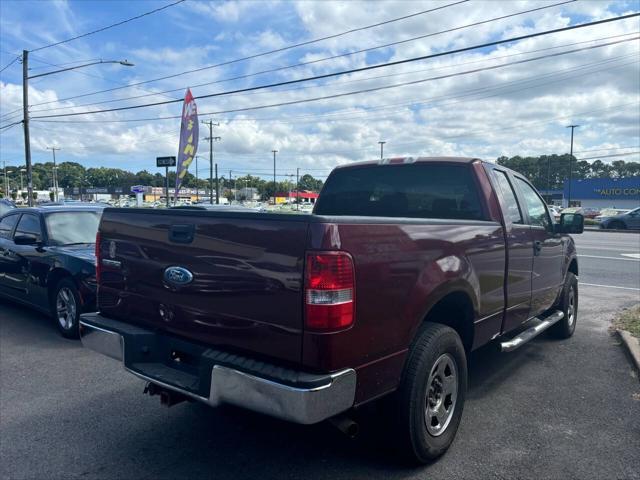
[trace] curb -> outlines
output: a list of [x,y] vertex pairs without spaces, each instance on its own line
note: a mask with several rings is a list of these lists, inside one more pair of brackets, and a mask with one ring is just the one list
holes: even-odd
[[616,331],[623,344],[624,344],[638,372],[640,373],[640,341],[636,338],[631,335],[628,331],[617,329]]

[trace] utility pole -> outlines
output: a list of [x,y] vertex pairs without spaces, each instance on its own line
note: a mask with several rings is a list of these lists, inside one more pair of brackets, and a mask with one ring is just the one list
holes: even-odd
[[195,167],[196,173],[195,171],[196,183],[196,203],[199,203],[199,190],[198,181],[199,183],[198,174],[198,161],[199,155],[196,155],[195,158]]
[[54,197],[54,201],[58,202],[58,194],[57,173],[57,166],[56,162],[55,151],[59,151],[60,149],[61,148],[51,147],[45,147],[48,149],[52,150],[53,158],[53,179]]
[[276,202],[276,191],[277,187],[276,180],[276,155],[278,151],[276,150],[272,150],[273,156],[273,172],[274,192],[274,199],[273,203],[275,206]]
[[33,194],[32,171],[29,124],[28,101],[28,50],[23,50],[22,60],[23,68],[23,122],[25,151],[25,158],[27,173],[28,207],[33,207]]
[[9,197],[7,176],[6,161],[3,161],[3,165],[4,183],[4,187],[5,197],[7,198]]
[[231,193],[232,187],[232,171],[230,168],[229,173],[229,189]]
[[571,191],[572,171],[573,149],[574,133],[574,129],[581,125],[570,125],[565,128],[571,128],[571,142],[570,147],[569,170],[569,175],[568,192],[568,196],[567,207],[570,207],[571,199]]
[[[165,166],[165,189],[166,203],[166,207],[169,208],[170,206],[169,187],[168,166]],[[177,192],[174,192],[174,196],[177,195]]]
[[[210,204],[213,204],[213,191],[214,187],[213,178],[214,173],[213,154],[213,141],[221,141],[221,136],[214,137],[212,132],[213,126],[219,126],[219,122],[214,124],[212,120],[204,121],[201,122],[209,126],[209,137],[205,138],[205,140],[209,140],[210,152],[209,151],[210,169],[209,183],[210,191]],[[217,163],[215,166],[215,181],[216,203],[217,205],[219,202],[219,188],[217,168]]]
[[547,168],[548,166],[547,173],[547,194],[548,198],[547,200],[547,204],[551,203],[552,196],[550,192],[550,155],[547,156],[548,160],[547,164],[548,162]]
[[30,76],[28,74],[28,50],[23,50],[22,58],[23,70],[23,120],[25,151],[25,158],[27,173],[28,205],[33,207],[33,195],[32,168],[30,144],[29,118],[28,107],[28,80],[31,79],[50,75],[94,65],[108,63],[114,63],[133,68],[134,64],[125,60],[100,60],[85,64],[83,64]]
[[21,168],[19,169],[20,175],[20,184],[21,186],[20,189],[22,193],[24,189],[23,180],[23,173],[26,172],[26,169]]
[[380,158],[382,161],[383,157],[383,153],[384,143],[385,145],[386,141],[380,141],[378,142],[380,145]]
[[300,169],[298,166],[296,174],[296,210],[299,210],[299,177]]

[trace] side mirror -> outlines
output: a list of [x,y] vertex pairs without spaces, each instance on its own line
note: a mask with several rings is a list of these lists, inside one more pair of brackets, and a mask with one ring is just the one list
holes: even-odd
[[20,235],[15,235],[13,240],[16,245],[35,245],[39,242],[36,236],[31,234],[18,234]]
[[584,229],[584,215],[577,213],[562,213],[560,218],[560,222],[557,226],[558,233],[573,234],[579,234],[583,233]]

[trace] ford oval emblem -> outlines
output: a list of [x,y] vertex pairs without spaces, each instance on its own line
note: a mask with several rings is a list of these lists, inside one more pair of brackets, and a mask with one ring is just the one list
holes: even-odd
[[190,271],[185,268],[177,266],[172,266],[165,269],[164,274],[164,278],[165,282],[171,285],[176,286],[183,286],[188,284],[193,281],[193,275]]

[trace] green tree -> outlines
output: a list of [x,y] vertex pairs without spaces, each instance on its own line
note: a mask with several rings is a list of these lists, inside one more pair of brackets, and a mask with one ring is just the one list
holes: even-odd
[[307,190],[316,192],[320,191],[323,185],[323,180],[315,179],[311,174],[306,174],[299,178],[299,186],[300,190]]

